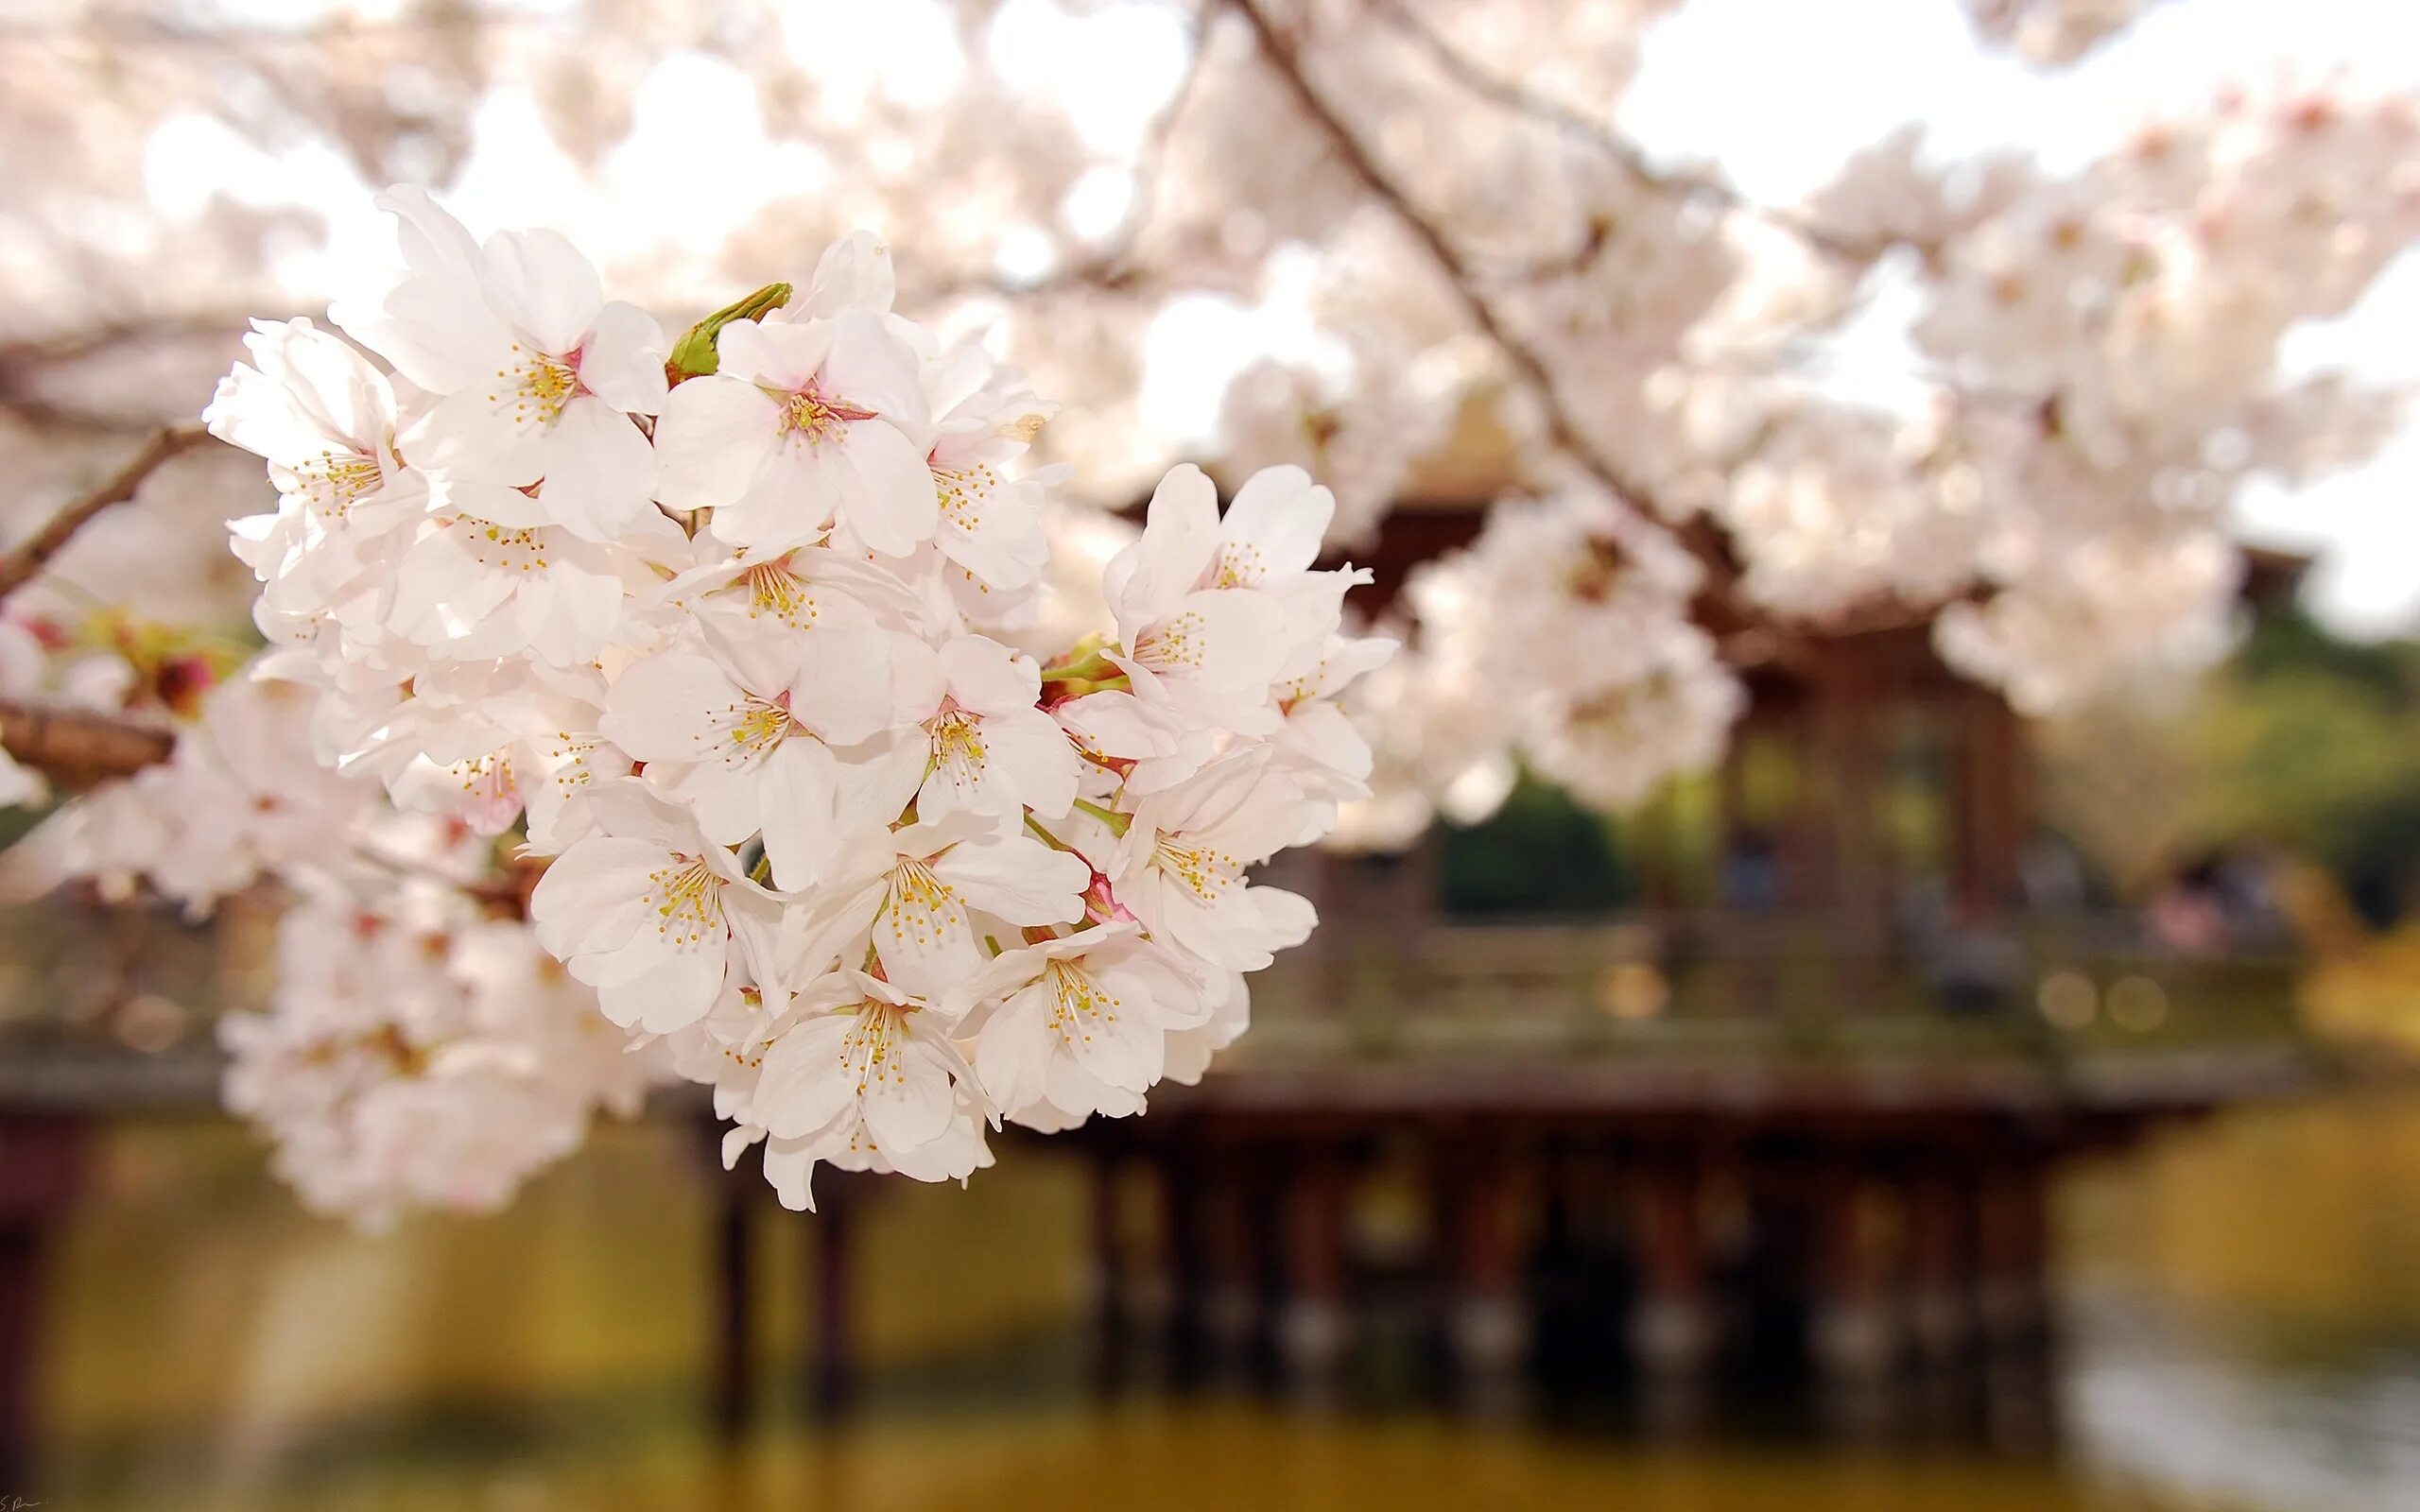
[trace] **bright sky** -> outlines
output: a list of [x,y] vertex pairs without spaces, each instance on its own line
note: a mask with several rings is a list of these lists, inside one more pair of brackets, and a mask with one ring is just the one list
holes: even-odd
[[[2306,79],[2346,69],[2363,80],[2420,93],[2420,0],[2170,0],[2076,68],[2044,73],[1976,47],[1956,0],[1694,0],[1655,28],[1621,122],[1653,151],[1715,161],[1752,198],[1788,204],[1822,183],[1855,149],[1914,119],[1945,158],[1999,146],[2026,146],[2055,168],[2071,167],[2116,142],[2147,112],[2193,110],[2224,79],[2260,80],[2284,68]],[[532,100],[502,90],[480,109],[470,163],[445,198],[477,231],[503,224],[555,224],[607,263],[678,226],[705,249],[777,193],[810,192],[824,169],[811,147],[768,141],[752,93],[725,62],[682,53],[660,62],[634,100],[631,134],[589,185],[551,142]],[[2338,627],[2375,633],[2420,624],[2420,422],[2374,463],[2292,495],[2270,489],[2246,501],[2245,524],[2255,539],[2321,552],[2316,605]],[[1167,0],[1114,0],[1073,15],[1050,0],[1008,0],[988,41],[993,56],[1021,85],[1068,102],[1086,139],[1110,151],[1130,143],[1183,71],[1183,26]],[[208,116],[186,114],[161,129],[148,163],[155,199],[172,214],[197,212],[214,192],[254,203],[309,203],[337,213],[337,243],[290,270],[296,287],[325,286],[324,266],[358,257],[380,232],[351,167],[324,147],[266,155]],[[1207,436],[1228,376],[1271,350],[1316,359],[1322,349],[1288,308],[1295,269],[1281,262],[1259,309],[1207,296],[1175,301],[1154,330],[1140,405],[1146,421],[1174,440]],[[787,40],[825,78],[838,109],[878,97],[911,106],[946,94],[964,66],[955,37],[934,6],[814,3],[815,24]],[[2296,371],[2339,365],[2374,378],[2420,384],[2420,256],[2407,256],[2352,317],[2296,335],[2288,357]],[[1124,209],[1124,177],[1112,171],[1081,187],[1070,212],[1107,229]],[[1887,330],[1865,351],[1843,352],[1842,382],[1885,381],[1902,362]],[[1011,232],[1000,249],[1003,272],[1023,272],[1038,237]]]

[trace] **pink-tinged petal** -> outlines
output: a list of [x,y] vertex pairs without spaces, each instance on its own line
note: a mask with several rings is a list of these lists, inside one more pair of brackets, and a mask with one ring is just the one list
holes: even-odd
[[1047,983],[1035,982],[1011,996],[986,1023],[977,1040],[975,1066],[983,1089],[996,1107],[1014,1110],[1043,1096],[1052,1040],[1047,1026],[1052,992]]
[[1318,924],[1317,908],[1306,899],[1285,889],[1254,885],[1245,891],[1245,902],[1257,912],[1263,933],[1263,943],[1272,950],[1296,947],[1307,939]]
[[797,675],[790,686],[792,716],[834,746],[855,746],[891,727],[894,719],[894,657],[915,661],[922,644],[880,627],[866,627],[807,630],[800,639]]
[[500,486],[517,487],[536,482],[544,470],[544,428],[523,423],[510,394],[475,384],[441,399],[401,434],[397,445],[413,467],[441,470],[447,475]]
[[524,619],[529,647],[540,660],[556,666],[576,666],[590,662],[609,642],[620,622],[625,598],[618,578],[559,560],[543,574],[531,575],[548,579],[553,602],[543,620]]
[[873,922],[872,941],[889,982],[919,996],[936,997],[980,970],[987,955],[973,933],[969,911],[963,901],[951,894],[931,897],[893,887],[886,907]]
[[670,391],[656,425],[653,447],[658,471],[655,497],[670,507],[683,509],[732,505],[746,495],[778,443],[781,420],[780,404],[752,384],[727,377],[714,376],[690,380]]
[[778,437],[750,490],[736,503],[715,510],[710,528],[714,539],[746,548],[760,558],[769,558],[812,543],[828,530],[838,490],[836,475],[846,464],[831,449],[811,447],[795,436]]
[[631,303],[608,301],[598,313],[581,349],[578,373],[582,386],[616,410],[649,415],[658,414],[668,392],[665,367],[667,344],[659,322]]
[[893,1031],[890,1054],[866,1075],[861,1101],[867,1129],[882,1151],[911,1151],[934,1141],[949,1128],[956,1104],[945,1067],[903,1026]]
[[843,1044],[858,1022],[856,1013],[837,1011],[798,1022],[767,1050],[750,1111],[776,1138],[799,1138],[821,1128],[851,1105],[856,1097],[856,1075],[843,1061]]
[[839,776],[838,821],[844,833],[877,833],[897,820],[916,795],[925,774],[930,746],[925,730],[913,728],[868,744],[844,762]]
[[645,888],[648,872],[665,863],[664,849],[643,838],[602,836],[579,842],[544,871],[531,896],[531,923],[541,944],[560,958],[594,952],[616,950],[630,942],[646,912],[636,904]]
[[796,982],[817,976],[831,969],[846,953],[853,961],[861,957],[865,936],[887,894],[888,873],[848,890],[826,888],[820,896],[823,900],[804,909],[793,908],[784,920],[781,946],[784,980]]
[[834,332],[826,321],[768,324],[754,321],[735,321],[723,327],[717,339],[718,375],[792,392],[807,388],[831,349]]
[[704,1016],[722,988],[728,965],[720,941],[709,948],[694,947],[654,954],[648,971],[626,981],[597,987],[599,1005],[606,1017],[623,1027],[662,1034],[685,1027]]
[[407,266],[417,274],[446,272],[475,279],[483,265],[477,241],[457,218],[438,205],[424,188],[413,185],[398,185],[374,198],[374,207],[396,216],[398,248]]
[[831,245],[819,259],[805,301],[798,313],[806,318],[827,318],[851,308],[881,313],[890,310],[895,298],[895,276],[888,246],[875,233],[860,230]]
[[1169,471],[1157,486],[1148,507],[1144,536],[1114,557],[1104,575],[1104,588],[1122,632],[1130,639],[1143,627],[1167,615],[1184,596],[1201,585],[1212,567],[1219,542],[1216,488],[1199,468],[1185,463]]
[[268,372],[281,369],[293,404],[329,437],[346,439],[365,454],[379,455],[395,420],[395,403],[389,382],[351,346],[334,334],[317,329],[307,319],[296,318],[281,325],[258,320],[245,342]]
[[837,450],[831,473],[838,487],[838,513],[872,551],[890,557],[906,556],[931,540],[940,516],[933,475],[922,451],[900,431],[882,420],[851,423]]
[[1054,818],[1069,813],[1077,797],[1081,762],[1052,717],[1028,708],[984,717],[982,731],[991,776],[1042,818]]
[[1105,757],[1135,759],[1174,755],[1179,747],[1179,736],[1162,718],[1156,717],[1132,693],[1112,689],[1053,705],[1052,714],[1087,750]]
[[1264,576],[1307,570],[1317,557],[1336,506],[1329,490],[1313,484],[1308,473],[1299,467],[1288,465],[1264,469],[1246,481],[1230,505],[1221,524],[1224,562],[1243,573],[1246,587]]
[[422,538],[404,553],[396,565],[383,618],[385,626],[420,645],[436,645],[459,637],[501,608],[512,595],[516,583],[484,569],[463,545],[463,532],[479,527],[467,521],[459,521]]
[[484,247],[486,276],[482,283],[494,314],[545,354],[560,356],[577,350],[603,305],[601,284],[594,266],[562,234],[547,230],[496,232]]
[[878,315],[860,309],[846,309],[833,318],[831,348],[823,362],[820,385],[825,394],[857,408],[873,410],[909,433],[921,433],[928,421],[915,353],[891,334]]
[[963,512],[942,511],[938,543],[948,558],[992,588],[1005,590],[1024,587],[1039,577],[1050,556],[1049,542],[1038,514],[1028,507],[1007,507],[997,490],[989,503],[978,505],[972,525]]
[[674,650],[633,663],[615,680],[598,726],[601,734],[633,758],[648,762],[695,762],[713,755],[707,745],[717,738],[715,715],[744,696],[714,661],[692,652]]
[[625,413],[596,398],[584,396],[570,402],[548,432],[544,451],[545,472],[539,496],[555,519],[575,535],[598,543],[614,543],[641,519],[660,516],[652,506],[655,457],[647,438]]
[[647,781],[659,785],[665,795],[686,807],[700,831],[718,847],[738,844],[760,831],[760,816],[754,762],[729,764],[716,757],[730,747],[720,747],[692,765],[666,762],[649,768]]
[[763,838],[774,886],[796,892],[821,882],[837,861],[841,838],[834,818],[837,764],[830,750],[818,741],[794,734],[774,751],[760,778],[760,804]]
[[459,515],[469,520],[514,529],[529,529],[551,525],[554,518],[536,497],[516,488],[473,480],[457,475],[427,475],[428,507],[435,513]]
[[1204,833],[1223,824],[1241,812],[1251,800],[1268,770],[1270,753],[1265,747],[1246,747],[1205,766],[1201,772],[1153,803],[1146,816],[1152,825],[1166,832]]
[[[1165,1030],[1142,1003],[1123,1002],[1116,1008],[1082,1015],[1071,1027],[1065,1043],[1069,1057],[1076,1066],[1109,1088],[1138,1094],[1145,1091],[1159,1079],[1163,1064]],[[1093,986],[1106,995],[1117,989],[1096,978]]]
[[933,864],[933,871],[974,906],[1020,926],[1073,922],[1082,918],[1081,893],[1091,881],[1091,867],[1079,856],[1051,849],[1023,834],[957,845]]
[[[812,1175],[818,1162],[813,1141],[778,1142],[768,1140],[762,1160],[764,1176],[787,1211],[816,1211],[811,1187]],[[731,1168],[732,1157],[726,1153],[725,1169]]]
[[330,304],[330,319],[354,339],[388,360],[406,380],[434,394],[449,394],[489,383],[509,354],[511,333],[486,306],[475,281],[437,274],[410,277],[368,298],[339,300]]
[[941,672],[946,681],[948,694],[961,707],[985,714],[1034,709],[1040,691],[1039,665],[1029,658],[986,637],[971,634],[954,639],[940,649]]

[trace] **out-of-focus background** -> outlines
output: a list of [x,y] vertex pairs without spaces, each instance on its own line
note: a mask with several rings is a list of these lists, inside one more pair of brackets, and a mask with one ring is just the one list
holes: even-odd
[[[262,997],[266,907],[239,898],[205,923],[76,893],[10,912],[0,971],[0,1414],[15,1497],[65,1509],[1093,1506],[2357,1509],[2420,1505],[2420,768],[2413,361],[2420,15],[2363,0],[1567,1],[1473,9],[1383,0],[1015,0],[868,5],[23,3],[0,7],[0,499],[13,536],[210,391],[247,317],[317,313],[380,232],[369,197],[389,181],[428,183],[473,227],[554,225],[675,327],[873,225],[892,247],[903,312],[996,345],[1063,407],[1036,446],[1104,529],[1170,460],[1305,462],[1340,493],[1335,554],[1374,566],[1359,608],[1425,647],[1375,714],[1381,789],[1339,850],[1286,864],[1325,923],[1256,988],[1253,1031],[1201,1085],[1056,1139],[1011,1133],[970,1187],[821,1180],[814,1216],[717,1167],[702,1108],[667,1097],[483,1217],[419,1216],[374,1235],[302,1211],[250,1133],[215,1111],[211,1016]],[[1408,587],[1470,547],[1495,498],[1568,486],[1572,457],[1746,588],[1676,601],[1737,691],[1703,746],[1664,730],[1501,733],[1443,652],[1503,608]],[[80,536],[29,595],[68,673],[161,706],[249,644],[248,581],[219,525],[261,506],[257,464],[216,450],[185,456]],[[1461,584],[1520,581],[1513,541]]]

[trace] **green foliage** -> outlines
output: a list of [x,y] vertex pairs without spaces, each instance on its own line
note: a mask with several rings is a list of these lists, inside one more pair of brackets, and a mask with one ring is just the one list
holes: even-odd
[[2374,922],[2406,912],[2420,880],[2420,648],[2404,642],[2366,645],[2337,640],[2298,612],[2269,616],[2247,640],[2191,723],[2191,740],[2208,789],[2200,827],[2213,843],[2273,842],[2324,866]]
[[1496,816],[1470,829],[1443,828],[1438,833],[1445,909],[1457,915],[1541,915],[1603,912],[1635,900],[1632,869],[1604,820],[1578,806],[1559,789],[1524,777]]

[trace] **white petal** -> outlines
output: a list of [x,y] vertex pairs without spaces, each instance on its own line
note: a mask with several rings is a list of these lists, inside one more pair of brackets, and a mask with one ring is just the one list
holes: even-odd
[[655,497],[670,507],[683,509],[732,505],[746,494],[777,445],[781,414],[779,404],[752,384],[718,375],[691,379],[669,391],[653,436],[658,472]]
[[1144,536],[1114,558],[1104,576],[1104,587],[1120,627],[1128,635],[1172,611],[1179,601],[1201,584],[1214,561],[1219,542],[1216,488],[1199,468],[1185,463],[1165,474],[1149,504]]
[[1083,916],[1080,895],[1091,880],[1091,867],[1079,856],[1053,850],[1021,833],[958,845],[934,863],[934,870],[972,905],[1021,926],[1075,921]]
[[617,410],[651,415],[659,412],[667,394],[666,365],[667,345],[661,327],[654,318],[631,304],[617,301],[603,304],[582,348],[578,372],[581,384],[598,398]]
[[1288,574],[1308,569],[1317,557],[1335,507],[1334,496],[1326,488],[1314,486],[1304,469],[1288,465],[1265,469],[1253,474],[1236,492],[1222,522],[1221,540],[1231,546],[1248,546],[1254,566],[1261,576]]
[[834,816],[837,762],[821,742],[795,734],[779,745],[761,775],[760,810],[766,853],[769,860],[774,885],[790,892],[806,888],[821,881],[837,859],[840,838]]
[[888,556],[904,556],[931,540],[940,516],[934,478],[923,452],[900,431],[882,420],[851,423],[836,451],[832,472],[838,489],[838,512],[873,551]]
[[554,519],[583,540],[610,544],[622,537],[635,521],[656,513],[651,503],[656,460],[647,438],[623,411],[591,395],[571,400],[549,430],[544,447],[544,476],[539,496]]
[[734,321],[724,326],[717,337],[717,371],[722,376],[789,391],[803,390],[812,382],[832,345],[834,330],[827,321],[767,324],[755,321]]
[[689,651],[671,651],[637,662],[623,672],[611,690],[609,705],[598,725],[601,734],[633,757],[648,762],[692,762],[713,754],[704,747],[717,737],[712,716],[744,696],[714,661]]
[[884,1153],[912,1151],[939,1138],[950,1126],[955,1102],[943,1064],[904,1029],[894,1036],[887,1061],[867,1077],[861,1102],[868,1131]]
[[841,1044],[857,1022],[857,1015],[842,1010],[809,1019],[787,1031],[765,1053],[761,1074],[752,1103],[751,1113],[776,1138],[798,1138],[823,1127],[856,1098],[856,1076],[843,1065]]
[[1031,660],[986,637],[959,636],[940,648],[941,668],[951,696],[963,708],[989,714],[1034,708],[1040,694],[1040,667]]
[[563,356],[578,348],[603,305],[601,284],[594,266],[561,233],[548,230],[497,232],[485,243],[485,287],[493,312],[549,355]]

